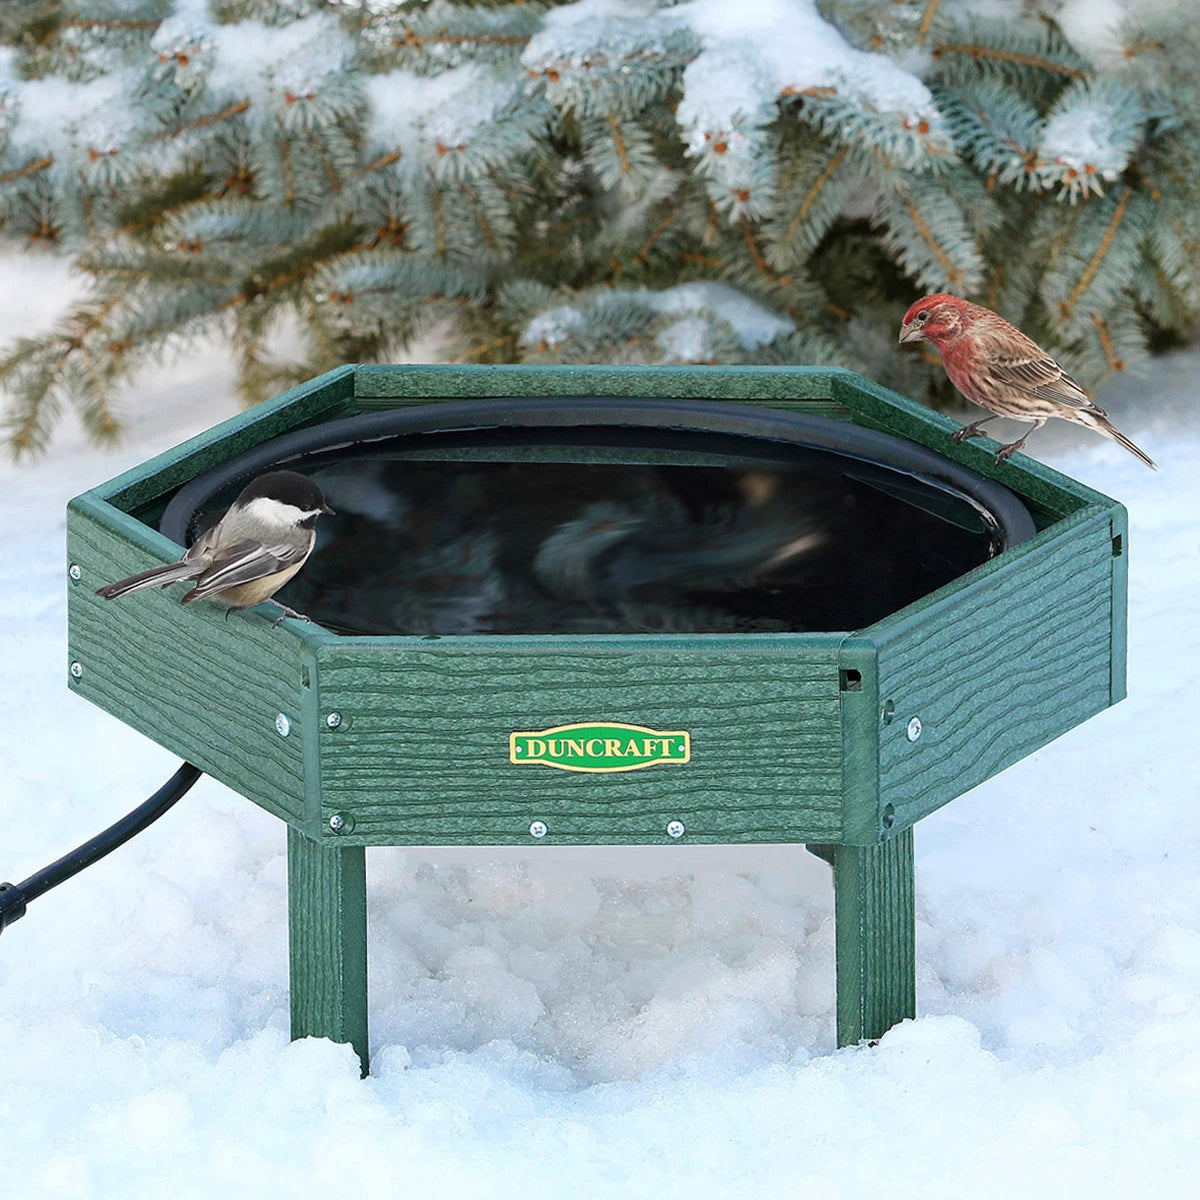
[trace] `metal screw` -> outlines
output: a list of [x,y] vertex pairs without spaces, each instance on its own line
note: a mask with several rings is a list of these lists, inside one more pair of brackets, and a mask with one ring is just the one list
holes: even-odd
[[83,672],[83,668],[81,663],[77,661],[73,661],[70,665],[70,674],[75,679],[81,679]]
[[336,833],[341,832],[346,823],[343,814],[333,814],[329,819],[329,826],[332,831]]
[[539,820],[532,822],[529,828],[529,832],[532,837],[539,839],[545,837],[548,831],[547,825]]
[[290,733],[290,719],[283,713],[281,712],[276,715],[274,724],[277,732],[281,737],[287,737]]
[[69,569],[69,575],[72,580],[77,582],[81,579],[82,573],[81,567],[77,564],[72,564]]
[[685,826],[680,820],[671,820],[666,827],[666,831],[670,837],[677,839],[682,837],[685,832]]
[[329,729],[336,729],[342,724],[342,718],[339,712],[334,711],[329,713],[324,721]]
[[921,737],[923,729],[922,723],[919,717],[915,716],[910,719],[907,725],[906,732],[907,739],[911,742],[915,742]]

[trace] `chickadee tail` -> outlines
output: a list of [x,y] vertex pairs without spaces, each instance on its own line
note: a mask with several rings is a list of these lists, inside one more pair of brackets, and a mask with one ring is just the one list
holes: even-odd
[[1113,426],[1104,414],[1100,414],[1084,410],[1081,414],[1082,422],[1107,437],[1121,445],[1151,469],[1158,470],[1155,462],[1133,442]]
[[108,601],[145,588],[158,585],[165,586],[176,581],[193,577],[197,574],[199,564],[193,561],[176,563],[152,568],[97,589],[96,594]]

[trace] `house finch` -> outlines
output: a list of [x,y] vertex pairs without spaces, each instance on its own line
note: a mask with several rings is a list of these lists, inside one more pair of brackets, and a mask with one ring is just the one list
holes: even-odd
[[948,378],[965,398],[993,413],[949,435],[957,443],[979,435],[983,424],[997,416],[1035,422],[1021,439],[1001,447],[995,457],[1001,462],[1023,447],[1028,435],[1055,416],[1086,426],[1119,443],[1154,470],[1155,462],[1110,423],[1107,416],[1048,353],[993,311],[948,294],[934,294],[915,302],[905,315],[899,337],[899,343],[927,341],[939,349]]

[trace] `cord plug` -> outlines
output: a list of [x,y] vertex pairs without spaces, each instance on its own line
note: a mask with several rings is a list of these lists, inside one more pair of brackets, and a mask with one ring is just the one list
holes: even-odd
[[20,886],[6,882],[0,884],[0,934],[9,925],[13,923],[25,915],[27,906],[27,897],[25,892]]

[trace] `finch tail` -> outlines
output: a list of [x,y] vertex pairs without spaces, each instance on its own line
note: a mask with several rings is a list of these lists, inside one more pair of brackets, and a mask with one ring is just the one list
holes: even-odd
[[152,568],[97,589],[96,594],[108,601],[151,586],[163,586],[180,580],[194,577],[203,571],[205,563],[194,561],[186,561]]
[[1077,420],[1121,445],[1151,469],[1158,470],[1155,462],[1133,442],[1113,426],[1105,414],[1083,409],[1075,416]]

